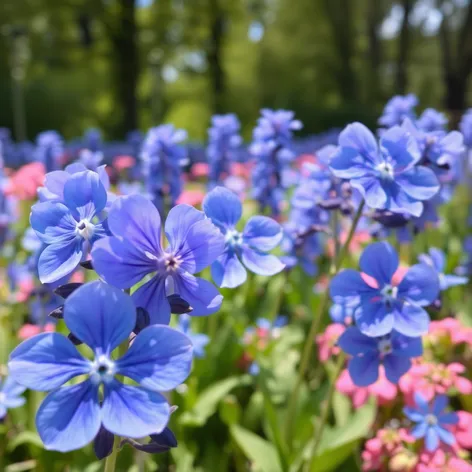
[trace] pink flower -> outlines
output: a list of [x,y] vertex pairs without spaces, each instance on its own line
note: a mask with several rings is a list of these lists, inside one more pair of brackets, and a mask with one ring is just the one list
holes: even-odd
[[209,166],[207,163],[201,162],[202,163],[197,163],[193,164],[190,170],[190,173],[193,178],[200,178],[205,177],[209,175]]
[[337,342],[342,333],[346,330],[344,324],[334,323],[329,325],[328,325],[324,333],[321,334],[316,337],[316,342],[318,345],[319,354],[319,358],[322,362],[326,362],[330,357],[340,354],[340,349],[337,345]]
[[18,284],[18,289],[16,293],[16,301],[19,303],[23,303],[27,301],[31,293],[34,288],[34,281],[32,277],[25,277],[24,279],[19,281]]
[[420,461],[415,469],[415,472],[472,472],[472,465],[466,461],[439,447],[436,451],[430,452],[425,450],[421,452],[419,457]]
[[132,168],[135,164],[136,163],[136,159],[132,156],[126,155],[120,155],[113,158],[113,167],[118,171],[122,171],[126,169]]
[[39,326],[31,324],[26,324],[21,327],[18,333],[18,339],[25,340],[42,332],[55,332],[55,325],[52,323],[48,323],[44,325],[43,329]]
[[230,170],[230,174],[235,176],[242,177],[246,180],[250,180],[251,176],[252,168],[253,170],[254,164],[251,162],[244,163],[240,163],[234,162],[236,163],[231,163]]
[[472,449],[472,414],[468,412],[464,411],[458,411],[459,420],[458,424],[454,426],[454,433],[456,438],[457,444],[461,447],[465,449]]
[[465,371],[465,367],[460,363],[442,364],[437,364],[425,362],[420,362],[412,367],[399,381],[400,390],[404,393],[406,402],[409,405],[413,404],[413,396],[416,391],[420,393],[429,401],[437,394],[447,394],[454,388],[462,394],[472,394],[472,382],[466,378],[461,376]]
[[83,270],[76,270],[71,276],[69,280],[69,283],[84,283],[85,281],[85,275]]
[[5,189],[5,194],[14,196],[20,200],[31,200],[36,198],[38,186],[39,187],[43,186],[45,174],[45,169],[43,164],[39,162],[35,162],[23,166],[17,171],[12,173],[10,178]]
[[205,196],[204,192],[200,190],[184,190],[179,197],[177,201],[177,204],[187,204],[192,206],[196,206],[201,205],[202,201]]
[[295,166],[300,169],[302,168],[305,163],[308,163],[313,164],[317,163],[317,159],[315,155],[313,154],[306,153],[298,156],[295,160]]
[[354,384],[346,368],[339,377],[336,383],[336,389],[340,392],[350,397],[355,408],[358,408],[367,402],[370,395],[374,396],[377,400],[379,405],[391,403],[397,395],[397,388],[394,384],[387,380],[382,365],[379,371],[379,379],[373,384],[367,387],[359,387]]
[[428,339],[431,344],[437,344],[446,342],[455,345],[462,343],[472,344],[472,328],[466,327],[461,324],[459,320],[449,317],[442,320],[431,322],[427,336]]

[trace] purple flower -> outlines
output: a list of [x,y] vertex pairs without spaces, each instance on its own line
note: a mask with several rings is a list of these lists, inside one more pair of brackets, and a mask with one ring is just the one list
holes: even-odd
[[270,218],[263,216],[254,216],[250,218],[242,232],[237,230],[236,226],[242,215],[242,205],[238,197],[228,189],[221,187],[217,187],[204,198],[203,207],[205,213],[220,230],[224,237],[225,245],[224,252],[212,265],[212,277],[219,286],[233,288],[243,284],[247,276],[245,267],[256,274],[270,276],[279,272],[285,267],[277,257],[267,253],[279,244],[283,236],[282,228],[277,222]]
[[44,246],[38,260],[38,274],[42,283],[52,283],[72,273],[79,264],[86,256],[92,244],[107,233],[107,228],[102,213],[107,203],[107,193],[97,173],[88,170],[71,175],[63,186],[63,202],[49,201],[38,203],[32,207],[30,219],[31,226],[34,230]]
[[417,439],[424,438],[425,442],[425,446],[428,451],[433,452],[438,448],[441,442],[451,446],[456,442],[454,435],[448,428],[458,423],[459,419],[457,413],[444,411],[448,404],[448,400],[447,396],[441,395],[435,397],[431,406],[420,393],[416,392],[414,398],[415,398],[416,408],[405,407],[403,411],[408,418],[416,424],[410,434]]
[[107,282],[120,288],[130,288],[149,275],[154,274],[152,278],[137,289],[132,295],[137,306],[145,308],[149,312],[152,323],[168,324],[170,320],[170,306],[166,296],[175,293],[181,296],[193,308],[192,315],[201,316],[216,312],[220,307],[223,298],[211,282],[193,276],[212,263],[222,254],[224,247],[224,238],[218,230],[203,213],[188,205],[178,205],[171,209],[165,223],[165,234],[169,242],[169,248],[163,249],[161,241],[161,221],[159,213],[151,201],[139,194],[118,198],[111,208],[108,217],[108,225],[113,236],[104,238],[95,244],[92,253],[93,266],[99,275]]
[[46,131],[39,134],[36,141],[37,147],[35,153],[36,160],[43,163],[47,172],[50,172],[56,170],[60,167],[60,160],[64,154],[64,145],[62,137],[55,131]]
[[12,377],[8,377],[2,380],[0,377],[0,422],[6,415],[8,409],[16,408],[22,406],[26,402],[25,398],[21,396],[24,392],[27,389],[13,380]]
[[469,108],[464,114],[461,119],[459,126],[459,128],[464,138],[464,143],[467,148],[472,148],[472,108]]
[[417,127],[425,132],[444,131],[447,125],[448,121],[447,117],[442,113],[432,108],[426,108],[416,122]]
[[379,337],[370,337],[365,335],[356,327],[348,327],[340,337],[338,343],[342,350],[353,357],[349,360],[348,367],[349,373],[354,383],[358,386],[368,386],[378,381],[380,365],[384,366],[386,376],[389,381],[396,384],[399,380],[411,367],[411,358],[421,356],[423,351],[421,337],[407,337],[394,331],[387,335]]
[[382,115],[379,119],[379,124],[385,127],[390,127],[401,124],[405,118],[415,119],[415,113],[414,109],[418,104],[418,98],[413,94],[408,94],[404,96],[398,95],[393,97],[387,102]]
[[419,217],[423,210],[422,201],[430,199],[438,192],[440,187],[437,179],[433,171],[423,166],[417,166],[418,161],[422,158],[415,140],[407,131],[397,126],[385,131],[378,145],[374,136],[362,123],[354,123],[347,126],[340,135],[338,153],[331,159],[330,168],[336,177],[349,180],[352,186],[361,193],[369,207],[394,212],[405,212]]
[[372,278],[372,282],[367,283],[360,272],[350,269],[344,270],[335,276],[330,285],[330,294],[334,301],[339,297],[360,297],[359,305],[354,314],[357,325],[361,332],[368,336],[376,337],[385,335],[394,330],[406,336],[415,337],[423,335],[427,332],[429,324],[429,315],[422,307],[429,305],[436,300],[439,292],[439,280],[436,271],[431,267],[425,264],[412,265],[398,286],[392,284],[392,278],[399,265],[398,255],[393,247],[387,242],[378,242],[370,245],[365,249],[360,258],[360,268],[362,273]]
[[[65,452],[83,447],[94,439],[102,426],[108,431],[119,436],[138,438],[163,431],[169,421],[170,407],[165,398],[159,392],[173,389],[186,379],[190,371],[192,358],[191,342],[181,333],[166,326],[153,325],[146,328],[137,335],[126,354],[117,359],[111,354],[119,345],[127,341],[136,323],[136,310],[131,298],[117,289],[97,281],[80,287],[66,299],[64,310],[64,321],[73,334],[93,350],[94,360],[85,359],[68,338],[56,333],[43,333],[29,339],[18,346],[10,355],[9,367],[12,378],[30,389],[52,392],[45,398],[37,413],[36,423],[39,434],[46,448]],[[125,385],[117,379],[118,374],[132,379],[138,386]],[[63,384],[78,376],[85,376],[85,380],[68,386]],[[101,402],[100,390],[104,394]]]

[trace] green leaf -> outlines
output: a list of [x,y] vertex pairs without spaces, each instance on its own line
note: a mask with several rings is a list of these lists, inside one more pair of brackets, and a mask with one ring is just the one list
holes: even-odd
[[282,468],[275,447],[267,441],[263,439],[259,436],[237,425],[233,425],[230,429],[231,434],[233,438],[245,455],[253,464],[252,470],[256,472],[282,472]]
[[210,416],[212,416],[217,410],[219,402],[232,390],[237,387],[249,384],[253,379],[248,375],[237,377],[231,377],[216,383],[204,390],[199,396],[192,410],[184,413],[180,418],[180,422],[182,425],[198,427],[204,425]]
[[340,427],[345,425],[348,421],[351,413],[351,403],[348,397],[336,391],[335,390],[333,397],[333,410],[336,421],[336,426]]
[[315,461],[312,467],[312,472],[324,472],[333,471],[347,459],[355,448],[358,443],[358,440],[356,440],[333,449],[325,450],[324,452],[317,456]]
[[28,431],[21,432],[10,441],[7,448],[8,451],[12,451],[18,447],[25,444],[31,444],[43,448],[43,444],[38,434],[34,432]]

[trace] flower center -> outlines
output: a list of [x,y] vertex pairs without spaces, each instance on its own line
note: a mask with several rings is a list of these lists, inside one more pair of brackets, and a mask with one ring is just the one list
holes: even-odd
[[380,164],[376,168],[382,178],[389,179],[393,179],[394,175],[394,170],[393,165],[386,161],[385,161]]
[[235,230],[230,230],[226,233],[225,238],[225,242],[229,245],[234,247],[236,246],[240,246],[242,242],[242,234],[239,232]]
[[389,338],[385,338],[387,339],[383,339],[379,340],[377,345],[379,350],[381,354],[386,355],[387,355],[393,352],[393,349],[391,341]]
[[95,227],[91,222],[86,219],[82,219],[77,225],[76,228],[76,232],[83,238],[87,240],[91,239],[95,231]]
[[182,260],[181,256],[176,256],[172,254],[167,254],[165,257],[165,268],[167,272],[173,272],[177,270],[180,266],[182,262]]
[[426,423],[430,426],[433,426],[437,425],[438,421],[437,417],[436,416],[432,414],[428,414],[425,418]]
[[390,303],[397,298],[398,291],[398,287],[387,284],[382,288],[381,293],[383,297],[385,302]]
[[91,366],[90,378],[92,382],[97,383],[107,383],[113,380],[116,371],[114,363],[106,355],[101,355],[95,359]]

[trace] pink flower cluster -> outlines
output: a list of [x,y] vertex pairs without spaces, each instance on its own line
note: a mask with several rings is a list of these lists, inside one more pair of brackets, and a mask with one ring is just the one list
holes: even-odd
[[339,338],[346,329],[344,325],[339,323],[334,323],[327,326],[324,333],[321,334],[316,337],[316,342],[318,346],[318,352],[319,358],[322,362],[326,362],[330,357],[340,354],[340,349],[337,344]]
[[462,325],[460,321],[452,317],[448,317],[438,321],[432,321],[430,324],[429,331],[425,338],[426,342],[434,346],[440,344],[449,344],[456,345],[464,343],[472,347],[472,328]]

